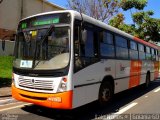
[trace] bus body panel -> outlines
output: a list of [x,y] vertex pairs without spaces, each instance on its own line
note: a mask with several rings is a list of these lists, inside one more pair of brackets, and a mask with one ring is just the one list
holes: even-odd
[[112,76],[114,79],[115,75],[115,61],[111,60],[107,59],[109,60],[102,60],[99,62],[93,64],[81,70],[74,74],[73,75],[73,82],[74,86],[73,95],[73,106],[74,108],[94,101],[98,99],[99,91],[100,86],[103,79],[107,76]]
[[49,94],[45,93],[39,93],[31,91],[28,91],[17,88],[12,84],[12,97],[20,101],[22,101],[32,103],[34,104],[43,106],[51,108],[64,109],[72,109],[72,100],[73,92],[72,90],[70,91],[65,92],[61,93],[53,93],[55,94],[47,93]]
[[18,75],[13,73],[15,86],[16,87],[20,89],[26,90],[27,91],[31,91],[45,93],[55,93],[63,91],[60,88],[61,83],[63,82],[63,78],[66,78],[67,80],[66,85],[67,83],[67,89],[66,89],[67,91],[72,90],[71,83],[68,81],[70,81],[68,76],[58,77],[33,77]]
[[[133,60],[135,61],[123,60],[114,60],[109,59],[107,60],[103,60],[100,62],[95,64],[88,67],[83,70],[81,70],[72,76],[74,76],[73,78],[73,80],[75,87],[73,91],[73,108],[75,108],[86,104],[94,101],[98,99],[99,89],[103,79],[106,76],[111,76],[114,78],[115,88],[114,93],[118,93],[123,91],[140,85],[145,83],[146,82],[146,78],[147,72],[150,72],[151,77],[151,81],[158,77],[158,70],[157,66],[155,66],[157,62],[143,61]],[[89,79],[93,79],[95,80],[94,82],[86,81]],[[105,70],[109,70],[109,66],[111,68],[109,73]],[[90,73],[92,70],[92,76]],[[89,74],[84,74],[87,72]],[[98,78],[97,79],[97,80],[94,79]]]

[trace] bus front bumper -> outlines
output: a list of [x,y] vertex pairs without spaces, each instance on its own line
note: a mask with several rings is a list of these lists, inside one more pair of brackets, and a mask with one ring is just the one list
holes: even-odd
[[44,93],[37,93],[24,90],[23,90],[16,88],[12,83],[12,97],[20,101],[22,101],[32,103],[38,105],[47,107],[51,108],[62,109],[72,109],[72,97],[73,91],[69,91],[61,93],[48,94]]

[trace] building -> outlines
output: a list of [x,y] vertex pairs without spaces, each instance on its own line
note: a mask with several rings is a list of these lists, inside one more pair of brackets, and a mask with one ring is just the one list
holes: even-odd
[[61,7],[51,3],[45,0],[3,0],[1,4],[0,2],[0,39],[13,39],[13,37],[12,37],[15,32],[18,25],[18,23],[21,19],[26,17],[32,15],[39,13],[58,10],[63,10],[65,9]]

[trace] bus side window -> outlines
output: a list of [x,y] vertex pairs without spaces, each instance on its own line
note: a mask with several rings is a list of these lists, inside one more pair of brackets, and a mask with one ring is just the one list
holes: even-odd
[[146,60],[151,60],[152,56],[151,55],[151,51],[150,47],[147,46],[146,49]]
[[156,56],[155,49],[151,48],[152,60],[156,60]]
[[74,21],[76,22],[74,26],[74,37],[73,35],[74,41],[74,72],[76,72],[81,69],[83,68],[82,61],[80,55],[81,57],[81,50],[80,45],[81,47],[80,40],[80,36],[81,32],[80,34],[81,28],[80,30],[81,26],[80,28],[80,22],[78,21]]
[[85,43],[85,57],[94,57],[94,42],[93,44],[94,40],[93,42],[94,38],[94,35],[92,31],[88,30],[87,31],[86,35],[87,33],[87,37]]
[[140,44],[138,44],[139,56],[140,61],[141,60],[145,60],[146,58],[145,52],[145,48],[144,45]]
[[155,50],[156,54],[156,61],[158,61],[158,50]]
[[110,58],[114,58],[115,56],[115,49],[113,44],[114,44],[113,38],[113,34],[110,33],[105,31],[102,31],[100,34],[100,40],[101,38],[100,42],[101,40],[100,47],[100,52],[102,57],[107,58],[105,57]]
[[129,57],[128,52],[128,46],[127,42],[128,44],[127,39],[124,38],[120,36],[115,36],[116,52],[116,57],[120,59],[128,59],[128,55]]
[[130,59],[137,60],[138,58],[137,44],[136,42],[132,41],[130,41],[130,48],[129,52],[130,56]]
[[[94,32],[90,29],[85,28],[85,34],[85,40],[81,40],[80,48],[81,50],[81,57],[80,55],[81,58],[83,67],[85,67],[92,64],[94,62],[95,58],[95,53],[94,48],[95,50],[94,43]],[[80,35],[83,35],[84,36],[83,34]]]
[[85,24],[85,26],[82,31],[81,28],[80,24],[78,25],[75,24],[74,33],[74,43],[75,65],[75,72],[94,63],[98,60],[99,52],[98,35],[99,35],[97,31],[96,32],[96,27],[93,27],[93,26],[89,24]]

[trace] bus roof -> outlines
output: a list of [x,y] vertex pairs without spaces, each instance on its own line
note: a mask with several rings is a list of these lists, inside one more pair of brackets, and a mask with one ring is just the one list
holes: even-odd
[[126,37],[130,39],[134,40],[138,42],[146,45],[153,48],[158,49],[160,48],[156,45],[152,43],[148,42],[145,41],[139,38],[133,36],[125,32],[111,26],[106,24],[106,23],[100,21],[88,16],[84,14],[81,15],[79,12],[72,10],[58,10],[60,11],[56,11],[46,12],[34,15],[27,17],[21,20],[22,21],[33,17],[46,15],[51,14],[60,13],[64,13],[69,12],[71,15],[80,20],[82,20],[81,16],[82,16],[84,21],[94,24],[95,24],[95,25],[108,30],[123,36],[124,37]]

